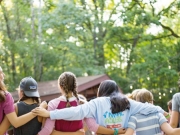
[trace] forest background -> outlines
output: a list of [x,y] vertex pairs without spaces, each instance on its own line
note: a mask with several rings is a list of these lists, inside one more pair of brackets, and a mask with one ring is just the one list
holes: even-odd
[[145,88],[149,90],[154,94],[155,104],[159,105],[167,110],[167,106],[166,102],[171,99],[173,94],[179,91],[178,83],[180,68],[180,0],[90,0],[3,0],[0,4],[0,63],[6,75],[5,81],[8,86],[9,91],[14,91],[18,86],[21,79],[26,76],[32,76],[38,81],[56,80],[60,74],[65,71],[71,71],[78,76],[86,76],[102,74],[106,74],[116,81],[125,94],[130,92],[135,89],[140,88]]

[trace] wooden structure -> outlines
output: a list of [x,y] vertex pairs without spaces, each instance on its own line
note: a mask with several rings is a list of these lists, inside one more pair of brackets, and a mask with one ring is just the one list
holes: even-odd
[[[87,99],[89,101],[91,99],[95,98],[97,94],[97,92],[99,85],[102,81],[110,79],[108,75],[102,74],[104,75],[99,75],[83,77],[77,77],[78,89],[77,87],[78,91],[79,94],[83,94]],[[40,94],[41,100],[44,101],[44,100],[48,101],[55,98],[59,97],[61,95],[60,91],[58,87],[58,83],[57,80],[51,80],[53,81],[39,82],[38,83],[38,90]],[[16,91],[10,93],[12,94],[12,95],[15,101],[15,103],[18,99],[18,92]]]

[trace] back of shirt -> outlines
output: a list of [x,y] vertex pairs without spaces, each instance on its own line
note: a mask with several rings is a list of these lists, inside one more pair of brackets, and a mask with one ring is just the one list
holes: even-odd
[[[83,128],[83,124],[82,120],[67,121],[65,120],[56,120],[55,123],[55,130],[67,132],[69,131],[70,132],[74,132],[82,128]],[[59,105],[58,105],[57,109],[61,109],[66,108],[66,106],[67,102],[65,101],[60,101]],[[78,104],[76,100],[71,101],[69,102],[71,106],[77,106]]]
[[161,135],[162,133],[160,126],[165,122],[167,122],[166,118],[162,115],[164,114],[158,113],[154,113],[147,115],[137,114],[133,116],[131,116],[129,121],[128,124],[128,128],[130,128],[136,131],[136,135]]
[[[30,121],[22,126],[18,127],[19,128],[14,128],[14,135],[37,135],[38,133],[41,129],[42,123],[39,122],[37,117],[36,117]],[[21,101],[22,102],[17,103],[18,112],[17,116],[20,116],[30,112],[32,112],[30,111],[38,106],[38,104],[32,104],[30,105],[25,103]]]

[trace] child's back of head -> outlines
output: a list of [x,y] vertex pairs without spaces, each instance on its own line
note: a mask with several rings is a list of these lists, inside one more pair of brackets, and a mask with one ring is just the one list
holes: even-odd
[[71,72],[65,72],[61,74],[58,80],[58,83],[60,87],[64,92],[66,97],[67,103],[67,105],[65,106],[69,107],[71,106],[69,102],[69,93],[73,93],[73,94],[77,99],[78,100],[79,100],[77,92],[77,80],[75,75]]
[[153,96],[153,95],[149,90],[143,89],[142,89],[137,93],[136,97],[136,101],[138,101],[144,103],[146,102],[154,104],[153,103],[153,99],[154,101]]

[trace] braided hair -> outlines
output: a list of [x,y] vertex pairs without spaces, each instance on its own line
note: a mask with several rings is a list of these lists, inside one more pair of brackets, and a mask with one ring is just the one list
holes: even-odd
[[61,88],[63,88],[63,90],[64,90],[67,102],[66,107],[70,107],[72,105],[70,105],[68,93],[70,92],[74,93],[72,94],[77,98],[78,102],[79,100],[77,92],[77,83],[76,76],[71,72],[65,72],[61,74],[58,80],[58,82]]

